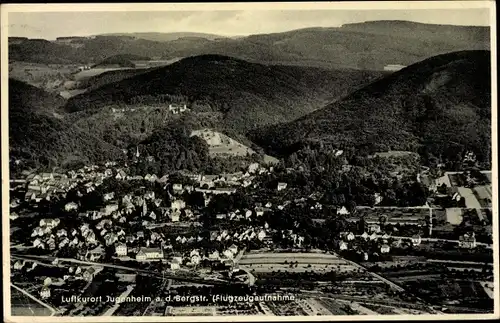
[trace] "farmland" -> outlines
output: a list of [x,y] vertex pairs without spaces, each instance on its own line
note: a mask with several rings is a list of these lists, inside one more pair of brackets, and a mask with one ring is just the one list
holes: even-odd
[[78,67],[74,65],[41,64],[22,62],[11,62],[9,65],[9,77],[22,81],[34,86],[50,92],[57,92],[71,89],[72,83],[68,82],[74,80],[72,73]]
[[467,173],[457,172],[446,172],[441,178],[437,179],[436,184],[439,186],[443,184],[447,186],[456,188],[461,197],[465,199],[466,208],[490,208],[491,206],[492,193],[491,180],[491,171],[485,171],[479,172],[474,172]]
[[339,272],[349,272],[355,270],[356,268],[344,260],[330,254],[308,253],[251,253],[243,256],[239,263],[240,267],[257,272],[285,271],[290,272],[303,272],[307,271],[322,272],[336,271]]
[[486,207],[484,208],[490,207],[492,206],[491,202],[492,196],[492,190],[491,185],[483,185],[485,186],[480,186],[474,187],[472,191],[474,195],[481,207]]
[[13,316],[49,316],[53,314],[50,309],[44,306],[28,296],[17,289],[11,286],[11,311]]
[[419,294],[424,297],[435,303],[440,303],[444,305],[450,305],[461,306],[469,308],[474,312],[486,312],[492,309],[493,303],[491,299],[480,282],[465,280],[461,280],[457,279],[453,280],[447,279],[433,279],[431,280],[417,280],[404,283],[407,288],[415,291],[419,291]]
[[108,67],[104,68],[93,68],[88,70],[84,70],[79,72],[74,75],[75,80],[78,81],[83,81],[91,77],[107,72],[119,70],[125,70],[130,69],[132,68],[112,67]]
[[436,238],[456,240],[460,237],[456,230],[461,227],[472,229],[475,233],[477,241],[491,244],[492,228],[492,213],[490,208],[449,208],[445,209],[433,209],[433,226],[432,237]]

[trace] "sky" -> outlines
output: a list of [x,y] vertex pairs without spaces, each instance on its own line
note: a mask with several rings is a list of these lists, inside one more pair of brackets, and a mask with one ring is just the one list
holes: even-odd
[[246,10],[196,11],[156,11],[98,12],[9,12],[8,16],[9,36],[51,39],[63,36],[85,36],[108,33],[147,32],[194,32],[209,33],[224,36],[233,36],[266,33],[280,32],[309,27],[337,27],[347,23],[381,20],[404,20],[436,24],[489,26],[489,9],[428,9],[394,10],[322,10]]

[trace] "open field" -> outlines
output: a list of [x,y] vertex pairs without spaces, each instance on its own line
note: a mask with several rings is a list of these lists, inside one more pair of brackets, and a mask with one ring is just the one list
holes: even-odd
[[325,273],[333,271],[340,272],[350,272],[356,269],[356,267],[349,265],[320,265],[316,264],[312,265],[302,265],[294,266],[279,264],[256,264],[254,265],[242,265],[240,266],[257,273],[262,273],[275,271],[288,272],[306,272]]
[[208,129],[204,129],[202,130],[196,130],[191,133],[191,136],[197,136],[205,140],[209,147],[209,151],[210,155],[215,156],[245,156],[250,155],[255,153],[252,149],[244,145],[221,133]]
[[249,253],[244,255],[240,261],[240,264],[247,263],[253,263],[255,264],[260,263],[264,264],[273,263],[294,262],[310,264],[348,264],[345,260],[341,259],[336,256],[331,254],[313,253],[277,253],[268,252],[264,253]]
[[482,304],[486,301],[491,299],[480,282],[461,280],[451,280],[432,279],[428,281],[417,280],[405,282],[404,283],[406,287],[421,291],[423,293],[427,294],[436,301],[442,302],[444,304],[451,304],[458,300],[462,300],[461,303],[465,303],[478,304],[482,307],[488,308],[488,304]]
[[87,90],[78,89],[74,89],[76,90],[65,90],[60,92],[59,95],[66,99],[68,99],[74,96],[85,92]]
[[322,306],[328,310],[333,315],[347,315],[350,313],[347,313],[345,305],[342,304],[332,299],[323,298],[319,298],[315,300]]
[[107,68],[93,68],[89,70],[87,70],[81,71],[75,74],[74,75],[75,80],[78,81],[82,81],[89,78],[103,73],[106,72],[118,70],[125,70],[132,69],[134,68],[122,67],[112,67]]
[[460,195],[464,198],[465,198],[466,207],[469,208],[474,208],[478,209],[481,208],[481,205],[477,199],[472,189],[464,187],[458,187],[458,191]]
[[182,59],[184,57],[178,57],[176,58],[169,59],[163,60],[151,60],[147,61],[139,60],[132,60],[132,64],[133,62],[137,68],[144,68],[157,67],[169,65],[174,63]]
[[477,185],[472,188],[468,187],[466,177],[463,173],[458,172],[448,172],[441,178],[437,179],[436,184],[438,185],[444,184],[450,187],[456,187],[460,195],[465,198],[467,208],[478,208],[491,207],[492,192],[491,181],[491,171],[483,171],[476,174],[475,180]]
[[11,287],[11,311],[13,316],[49,316],[53,314],[50,309],[37,302],[25,294],[13,287]]
[[22,81],[34,86],[50,92],[58,92],[69,88],[71,84],[66,82],[73,80],[72,72],[78,67],[75,65],[42,64],[23,62],[11,62],[9,65],[9,77]]
[[483,173],[489,182],[490,184],[492,181],[492,172],[490,171],[483,171],[480,173]]
[[446,210],[446,221],[450,224],[456,226],[454,225],[459,225],[461,224],[463,220],[462,209],[458,208],[449,208],[447,209]]
[[[344,260],[340,259],[333,255],[328,254],[308,253],[251,253],[243,256],[239,262],[240,267],[244,268],[251,271],[260,272],[282,271],[293,272],[303,272],[307,271],[320,272],[328,272],[332,271],[343,272],[347,272],[355,270],[356,268]],[[293,261],[294,265],[290,265]]]
[[481,186],[478,186],[473,188],[473,193],[479,204],[483,207],[490,207],[492,206],[491,202],[492,198],[492,189],[491,185],[485,185]]
[[368,207],[358,207],[356,214],[345,218],[349,221],[357,221],[362,217],[368,223],[379,223],[381,217],[385,217],[388,224],[409,224],[407,225],[418,224],[424,225],[430,216],[430,210],[424,207],[418,208],[407,208],[385,207],[376,207],[372,208]]

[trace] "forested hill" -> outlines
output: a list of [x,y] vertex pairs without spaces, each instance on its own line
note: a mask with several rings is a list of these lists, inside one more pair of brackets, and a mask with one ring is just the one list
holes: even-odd
[[45,92],[22,82],[10,79],[9,84],[9,143],[10,157],[21,162],[19,169],[23,167],[58,166],[68,165],[75,162],[85,163],[120,158],[123,154],[119,149],[91,135],[76,128],[58,117],[57,108],[65,102],[62,98]]
[[249,134],[252,139],[270,152],[278,153],[286,155],[299,147],[313,143],[331,143],[339,147],[353,147],[366,152],[394,150],[418,151],[427,160],[447,162],[460,160],[466,150],[474,151],[482,161],[487,163],[490,159],[491,141],[491,104],[490,51],[462,51],[436,56],[410,66],[373,83],[340,100],[295,121],[267,128],[262,128]]
[[47,113],[53,113],[62,110],[66,102],[64,98],[58,95],[50,93],[26,83],[13,79],[9,79],[9,111],[15,108],[15,111],[20,110],[24,112]]
[[99,109],[108,105],[123,104],[137,104],[159,106],[174,102],[168,101],[174,96],[179,103],[185,103],[195,112],[215,112],[224,114],[224,127],[243,132],[256,126],[292,120],[311,112],[334,100],[346,95],[354,89],[382,75],[380,72],[370,72],[351,70],[324,70],[313,68],[282,66],[267,66],[219,55],[203,55],[184,59],[171,65],[156,69],[109,84],[71,98],[66,105],[66,110],[72,112],[90,109]]
[[199,34],[194,37],[181,37],[169,34],[130,34],[131,37],[115,36],[111,35],[77,39],[68,44],[38,40],[18,40],[9,44],[9,59],[41,63],[81,63],[98,62],[117,53],[124,53],[166,59],[208,54],[217,54],[235,57],[256,63],[296,65],[338,69],[343,68],[382,70],[387,64],[396,64],[409,65],[429,57],[449,52],[464,50],[489,49],[489,27],[449,26],[416,23],[405,21],[372,21],[356,24],[349,24],[335,28],[308,28],[278,33],[253,35],[235,38],[220,38],[216,36]]

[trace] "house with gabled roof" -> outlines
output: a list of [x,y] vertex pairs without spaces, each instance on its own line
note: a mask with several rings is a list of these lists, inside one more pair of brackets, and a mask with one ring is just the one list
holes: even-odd
[[413,235],[411,239],[412,244],[416,246],[420,245],[420,244],[422,241],[421,236],[417,234],[418,235]]
[[46,299],[50,297],[51,295],[50,288],[46,286],[43,286],[40,291],[40,296],[42,299]]
[[350,213],[345,206],[343,206],[339,209],[337,209],[337,214],[340,215],[349,215]]

